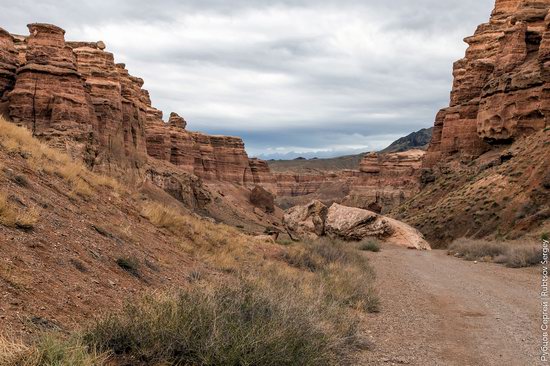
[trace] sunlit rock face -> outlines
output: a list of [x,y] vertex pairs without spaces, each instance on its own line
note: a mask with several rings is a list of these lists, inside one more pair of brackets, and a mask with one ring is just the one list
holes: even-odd
[[454,79],[450,106],[440,111],[437,115],[432,139],[424,165],[430,167],[451,157],[458,157],[462,160],[475,157],[491,149],[492,144],[510,143],[520,137],[536,132],[548,126],[550,107],[550,3],[546,1],[522,0],[498,0],[489,22],[479,26],[474,35],[465,39],[469,46],[464,58],[454,64]]

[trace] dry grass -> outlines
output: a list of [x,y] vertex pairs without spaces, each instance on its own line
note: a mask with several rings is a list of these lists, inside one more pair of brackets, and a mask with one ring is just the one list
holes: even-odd
[[[106,361],[109,357],[107,353],[100,354],[93,348],[84,345],[80,337],[75,337],[67,339],[51,336],[46,336],[39,340],[35,346],[31,347],[27,347],[18,343],[12,343],[0,340],[0,364],[7,366],[94,366],[107,365]],[[3,341],[7,346],[3,347]]]
[[539,264],[542,260],[542,245],[534,240],[500,241],[474,240],[476,239],[461,238],[456,240],[449,246],[448,253],[471,261],[477,260],[484,261],[491,261],[496,263],[500,263],[512,268],[528,267]]
[[4,193],[0,192],[0,224],[9,227],[19,228],[25,230],[30,230],[37,224],[40,215],[38,210],[35,208],[19,209],[9,201],[8,197]]
[[124,188],[114,179],[103,175],[90,172],[82,163],[73,161],[68,155],[61,151],[51,148],[44,144],[33,138],[30,132],[25,128],[19,127],[12,123],[5,120],[0,117],[0,146],[9,154],[18,154],[24,157],[30,167],[34,170],[61,177],[71,186],[71,196],[86,198],[93,196],[95,190],[101,187],[109,188],[112,193],[118,193]]
[[289,248],[283,255],[283,260],[292,266],[315,273],[312,277],[313,287],[322,294],[326,301],[368,312],[379,312],[379,299],[374,287],[375,275],[366,257],[362,255],[349,244],[340,241],[327,238],[323,238],[315,241],[299,244]]
[[10,341],[4,337],[0,335],[0,365],[15,365],[19,362],[28,351],[30,349],[22,343]]

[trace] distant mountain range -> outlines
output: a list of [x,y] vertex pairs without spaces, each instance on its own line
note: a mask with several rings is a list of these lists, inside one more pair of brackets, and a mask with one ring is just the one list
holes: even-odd
[[421,129],[395,141],[391,145],[384,149],[379,152],[381,153],[385,153],[400,152],[412,149],[427,149],[432,136],[433,128]]

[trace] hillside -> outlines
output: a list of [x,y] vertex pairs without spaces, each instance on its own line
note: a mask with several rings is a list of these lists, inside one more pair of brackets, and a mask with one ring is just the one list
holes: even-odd
[[[190,215],[177,200],[165,198],[171,207],[130,190],[120,182],[89,171],[66,155],[35,140],[27,130],[0,119],[0,253],[2,260],[0,271],[0,313],[4,330],[0,344],[0,364],[5,365],[90,365],[154,364],[172,362],[178,357],[178,351],[169,352],[169,342],[198,351],[185,357],[193,364],[201,357],[215,357],[224,365],[231,357],[261,364],[352,364],[361,346],[363,324],[350,313],[377,311],[378,305],[373,290],[373,276],[366,261],[352,248],[345,248],[336,243],[304,246],[299,243],[284,246],[277,244],[269,237],[247,236],[232,228]],[[160,312],[157,317],[148,306],[163,306],[189,295],[193,306],[204,306],[203,311],[227,311],[227,317],[215,316],[222,333],[212,332],[213,323],[206,319],[188,335],[180,334],[178,339],[166,339],[161,349],[150,347],[120,350],[107,337],[124,331],[122,322],[117,326],[110,324],[108,333],[102,333],[100,328],[113,319],[104,317],[109,313],[118,316],[143,311],[141,319],[151,316],[156,318],[138,328],[143,341],[155,342],[155,321],[171,321]],[[269,311],[275,314],[275,320],[256,318],[254,324],[246,317],[234,324],[229,316],[236,316],[228,306],[235,306],[242,311]],[[222,330],[252,332],[258,337],[248,342]],[[87,330],[68,339],[64,335],[83,327]],[[270,346],[269,350],[255,349],[254,341]],[[285,346],[296,341],[295,351],[289,353]],[[181,322],[197,318],[191,314],[180,317]],[[8,343],[7,338],[23,340],[27,343]],[[142,298],[152,290],[158,298]],[[261,302],[249,303],[246,296],[251,296]],[[322,253],[330,247],[334,257]],[[197,332],[207,332],[201,341]],[[211,337],[232,337],[223,341]],[[335,285],[342,286],[338,293],[334,292]],[[93,353],[92,349],[103,350],[101,354]],[[270,362],[257,361],[269,356]],[[157,324],[164,329],[170,323]],[[125,337],[133,337],[128,328]],[[208,351],[200,345],[210,344]],[[46,331],[47,341],[40,338]],[[223,347],[234,347],[234,353]],[[269,338],[275,331],[279,336]],[[224,329],[220,321],[228,323]],[[187,303],[182,309],[191,309]]]
[[428,128],[419,130],[399,139],[395,141],[386,148],[380,151],[379,153],[387,153],[402,152],[413,149],[418,149],[427,150],[429,144],[432,136],[433,128]]

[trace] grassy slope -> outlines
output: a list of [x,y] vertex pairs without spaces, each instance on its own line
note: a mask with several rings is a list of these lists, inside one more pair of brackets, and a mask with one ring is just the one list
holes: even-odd
[[[354,249],[331,243],[296,244],[285,246],[243,235],[236,229],[191,217],[174,208],[168,208],[130,191],[115,181],[88,171],[59,152],[48,148],[32,138],[27,131],[0,119],[0,293],[0,312],[4,328],[0,338],[0,363],[34,365],[101,365],[107,361],[116,364],[212,364],[261,363],[268,358],[274,364],[351,364],[361,345],[361,313],[378,310],[373,288],[373,275],[365,259]],[[198,313],[224,314],[222,318],[203,318],[203,324],[194,322]],[[171,326],[190,331],[167,335],[164,329]],[[141,324],[127,319],[135,312],[143,315]],[[200,307],[191,312],[189,305],[197,302]],[[204,338],[197,337],[197,332],[205,332]]]

